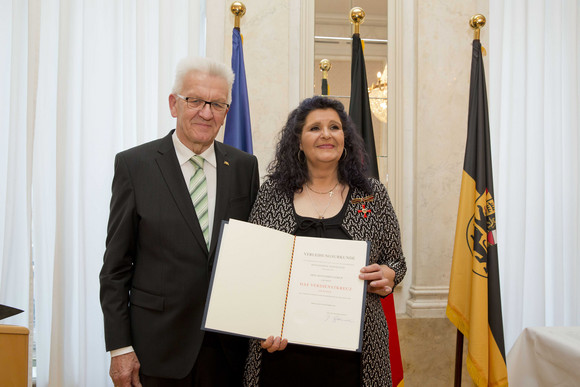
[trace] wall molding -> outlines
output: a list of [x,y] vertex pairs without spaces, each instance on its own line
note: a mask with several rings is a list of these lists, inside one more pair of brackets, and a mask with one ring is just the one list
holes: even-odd
[[[318,13],[315,19],[317,24],[319,23],[329,25],[334,25],[340,27],[347,27],[351,28],[350,14],[342,15],[344,14],[328,13],[323,13],[325,14]],[[384,16],[370,15],[367,14],[364,19],[364,25],[368,27],[383,27],[387,21],[387,17]]]
[[414,252],[416,236],[416,205],[414,160],[415,160],[417,73],[416,61],[417,55],[417,34],[416,5],[415,1],[395,0],[388,0],[388,77],[389,81],[388,92],[388,141],[386,145],[387,163],[387,188],[400,224],[403,251],[407,261],[407,274],[401,285],[402,289],[401,296],[396,301],[397,310],[404,311],[411,296],[409,290],[415,280],[414,272],[415,268]]
[[305,0],[300,0],[300,85],[299,96],[300,101],[305,98],[311,97],[313,94],[314,77],[312,69],[312,65],[314,62],[314,31],[315,9],[313,1]]
[[416,286],[414,285],[409,288],[410,298],[407,302],[406,314],[413,318],[444,318],[446,309],[449,290],[449,287],[435,286]]

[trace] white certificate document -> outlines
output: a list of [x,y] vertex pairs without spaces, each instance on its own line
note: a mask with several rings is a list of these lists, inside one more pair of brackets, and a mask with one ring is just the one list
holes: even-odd
[[356,351],[361,350],[366,286],[358,277],[361,268],[367,264],[370,246],[368,242],[325,238],[300,237],[242,221],[231,220],[223,223],[202,325],[203,329],[264,339],[270,336],[280,336],[293,343]]

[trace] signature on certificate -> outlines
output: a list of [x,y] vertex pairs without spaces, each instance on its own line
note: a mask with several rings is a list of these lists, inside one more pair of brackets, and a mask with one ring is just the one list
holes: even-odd
[[334,312],[327,312],[326,316],[325,321],[335,323],[351,323],[354,321],[343,314],[341,314]]

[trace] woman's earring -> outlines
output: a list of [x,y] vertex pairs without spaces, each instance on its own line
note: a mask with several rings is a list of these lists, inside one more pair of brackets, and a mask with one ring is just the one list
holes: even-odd
[[[304,163],[306,161],[305,159],[305,155],[303,151],[302,150],[298,150],[297,157],[297,158],[300,163]],[[300,158],[301,153],[302,154],[304,155],[303,159]]]

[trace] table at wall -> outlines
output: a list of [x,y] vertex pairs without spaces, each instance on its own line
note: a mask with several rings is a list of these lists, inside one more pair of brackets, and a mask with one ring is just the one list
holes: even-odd
[[9,325],[4,325],[0,324],[0,385],[5,386],[26,387],[28,384],[28,350],[29,330],[24,327]]
[[561,387],[568,386],[580,386],[580,327],[536,327],[534,328],[527,328],[521,333],[508,355],[507,364],[510,387],[557,386]]

